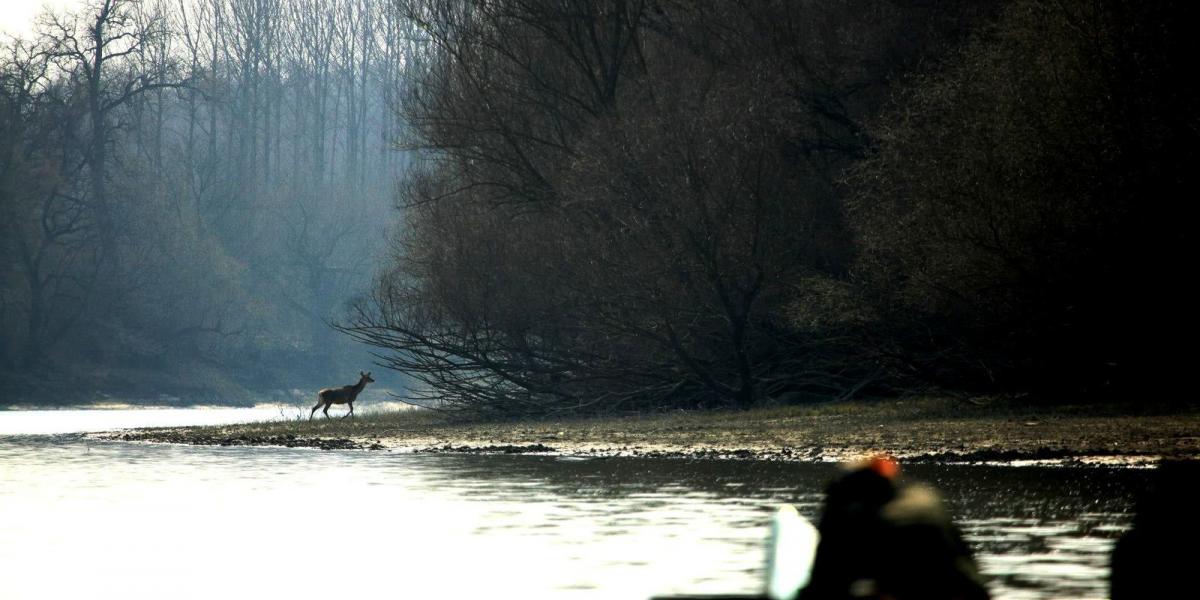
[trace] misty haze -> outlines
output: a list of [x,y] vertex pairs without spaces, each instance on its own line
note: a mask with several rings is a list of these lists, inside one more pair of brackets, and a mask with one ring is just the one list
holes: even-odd
[[1200,410],[1185,384],[1194,310],[1186,282],[1200,142],[1194,2],[1004,0],[952,3],[911,0],[57,0],[6,4],[0,19],[0,510],[12,519],[0,527],[0,596],[13,597],[675,597],[702,594],[781,598],[1129,598],[1195,594],[1182,583],[1198,532],[1183,515],[1200,453]]

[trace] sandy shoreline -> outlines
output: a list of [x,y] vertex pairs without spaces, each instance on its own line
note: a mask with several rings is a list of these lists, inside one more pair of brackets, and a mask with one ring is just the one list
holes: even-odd
[[1134,415],[1089,407],[1058,407],[1051,410],[1007,407],[973,407],[941,399],[912,402],[860,403],[814,407],[790,407],[740,412],[693,412],[634,417],[521,422],[451,423],[427,413],[409,412],[378,414],[350,419],[317,419],[313,421],[278,421],[227,426],[138,429],[91,434],[98,439],[144,442],[227,446],[279,446],[423,453],[529,453],[568,456],[615,456],[827,462],[844,460],[884,451],[905,461],[951,463],[1149,465],[1161,459],[1200,458],[1200,413]]

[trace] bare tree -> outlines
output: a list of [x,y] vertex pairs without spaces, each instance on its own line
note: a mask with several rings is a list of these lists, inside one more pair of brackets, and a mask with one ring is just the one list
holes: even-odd
[[180,88],[181,82],[161,79],[162,73],[141,73],[132,64],[135,59],[164,34],[161,17],[153,14],[138,14],[143,0],[98,0],[81,11],[69,14],[45,13],[41,24],[43,41],[58,67],[80,82],[87,111],[87,129],[82,135],[86,149],[82,157],[88,171],[88,205],[94,213],[101,245],[111,261],[117,236],[113,200],[107,193],[109,162],[114,125],[111,117],[114,112],[145,93],[165,88]]

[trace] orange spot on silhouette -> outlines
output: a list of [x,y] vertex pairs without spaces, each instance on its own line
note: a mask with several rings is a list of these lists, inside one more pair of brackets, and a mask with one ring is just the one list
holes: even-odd
[[899,465],[892,457],[885,455],[878,455],[871,458],[866,467],[879,475],[890,480],[894,479],[899,475],[900,469]]

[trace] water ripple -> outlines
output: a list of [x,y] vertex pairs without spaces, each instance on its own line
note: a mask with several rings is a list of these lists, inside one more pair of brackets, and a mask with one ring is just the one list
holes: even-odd
[[[439,456],[275,448],[215,448],[91,442],[79,436],[0,436],[0,564],[5,565],[4,597],[201,598],[230,595],[290,598],[472,596],[550,598],[644,598],[654,594],[752,593],[760,590],[767,519],[776,504],[792,501],[808,518],[817,518],[824,486],[836,472],[835,466],[724,461],[601,459],[577,461],[537,456]],[[1107,596],[1107,562],[1114,541],[1129,527],[1132,493],[1145,483],[1146,472],[1124,470],[914,466],[907,473],[941,488],[998,599],[1101,598]]]

